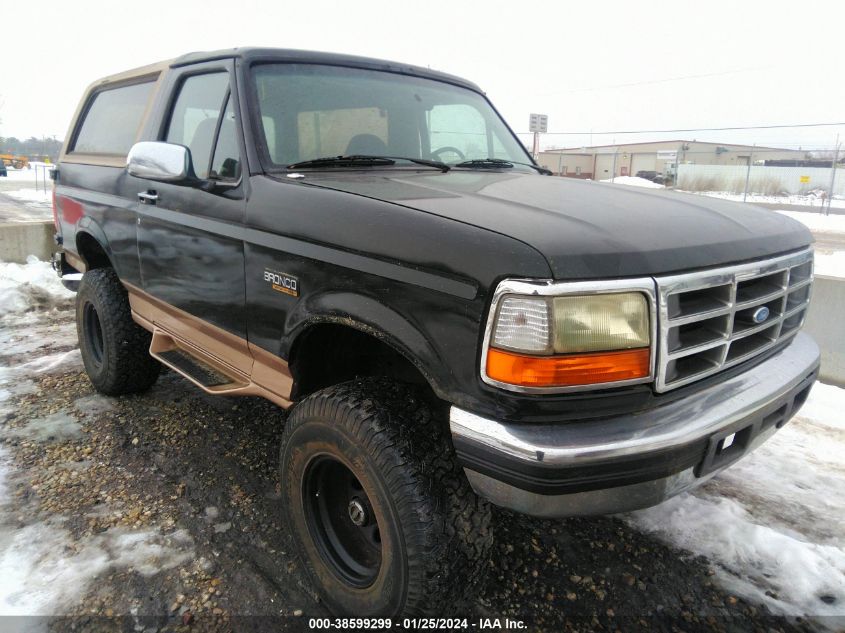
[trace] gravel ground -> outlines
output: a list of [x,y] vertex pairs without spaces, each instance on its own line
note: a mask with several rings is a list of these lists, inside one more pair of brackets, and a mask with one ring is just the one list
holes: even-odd
[[[261,399],[210,398],[169,370],[147,394],[109,399],[95,393],[83,372],[74,346],[72,315],[65,304],[57,311],[39,313],[36,320],[3,328],[10,352],[0,351],[0,365],[23,375],[0,408],[0,448],[8,466],[5,495],[13,500],[0,515],[0,542],[12,537],[30,567],[22,571],[20,562],[0,560],[0,581],[20,583],[17,609],[0,607],[0,613],[24,615],[38,613],[60,617],[0,620],[3,630],[158,631],[307,630],[309,617],[328,616],[301,578],[293,552],[280,537],[277,453],[286,413]],[[497,545],[479,598],[464,614],[472,625],[486,618],[522,619],[531,630],[813,631],[811,623],[771,617],[765,608],[724,593],[714,582],[714,569],[708,562],[667,547],[612,517],[545,522],[500,511],[496,512]],[[53,588],[40,603],[41,582]],[[62,361],[39,365],[38,357]]]

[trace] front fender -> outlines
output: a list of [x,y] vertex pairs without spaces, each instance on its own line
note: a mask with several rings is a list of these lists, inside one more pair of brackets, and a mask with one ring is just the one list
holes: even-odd
[[288,357],[297,339],[311,327],[320,324],[332,324],[343,325],[366,333],[383,342],[402,355],[420,371],[438,395],[442,395],[445,388],[438,374],[444,364],[444,360],[436,348],[406,316],[372,296],[345,291],[337,292],[326,291],[308,296],[287,316],[284,336],[281,342],[282,355]]

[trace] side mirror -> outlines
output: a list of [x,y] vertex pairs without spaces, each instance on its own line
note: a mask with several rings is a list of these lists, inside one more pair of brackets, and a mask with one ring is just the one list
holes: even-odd
[[190,154],[189,150],[185,146],[162,142],[139,142],[132,147],[127,158],[127,171],[130,175],[140,178],[163,182],[188,184],[193,181]]

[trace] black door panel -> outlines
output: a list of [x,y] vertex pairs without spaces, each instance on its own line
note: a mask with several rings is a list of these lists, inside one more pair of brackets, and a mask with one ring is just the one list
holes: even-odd
[[[209,180],[204,187],[165,183],[136,179],[138,189],[134,195],[145,194],[146,200],[136,199],[138,218],[137,230],[141,277],[146,292],[171,305],[240,337],[246,339],[243,228],[244,207],[244,185],[240,178],[239,147],[231,74],[231,60],[192,66],[169,78],[165,93],[170,95],[168,110],[161,116],[164,123],[156,133],[159,140],[181,144],[191,149],[194,172],[201,178],[214,178],[225,186],[216,186]],[[212,164],[224,173],[210,172]],[[222,169],[223,161],[227,161],[227,171]]]

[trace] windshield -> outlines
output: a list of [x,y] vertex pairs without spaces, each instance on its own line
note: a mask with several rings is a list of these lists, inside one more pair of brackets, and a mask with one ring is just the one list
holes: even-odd
[[442,82],[393,73],[310,64],[262,64],[252,69],[267,160],[277,169],[320,158],[336,156],[389,156],[438,161],[453,165],[471,160],[492,158],[523,163],[530,162],[530,157],[484,97],[471,90]]

